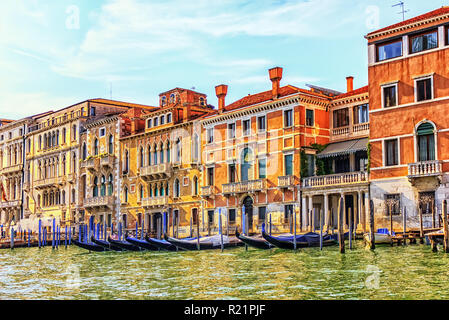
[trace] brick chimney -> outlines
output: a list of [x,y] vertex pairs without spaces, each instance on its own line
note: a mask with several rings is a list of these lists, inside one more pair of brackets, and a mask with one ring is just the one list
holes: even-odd
[[347,78],[346,76],[347,84],[347,92],[350,92],[354,90],[353,87],[353,83],[354,77],[352,76],[348,76]]
[[272,82],[272,91],[273,99],[275,99],[279,97],[280,82],[282,78],[283,68],[279,67],[274,67],[276,68],[269,69],[269,73],[270,79]]
[[222,112],[225,106],[225,98],[227,94],[228,86],[223,84],[215,87],[216,95],[218,99],[218,111],[221,112]]

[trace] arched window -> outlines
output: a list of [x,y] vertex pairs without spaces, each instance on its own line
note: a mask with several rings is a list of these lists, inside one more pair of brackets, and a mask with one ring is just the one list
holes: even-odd
[[101,196],[105,196],[106,194],[106,180],[104,175],[102,175],[101,179],[101,183],[100,194]]
[[65,194],[65,190],[62,190],[61,195],[61,204],[65,204],[66,203]]
[[161,141],[159,148],[159,160],[161,164],[164,163],[164,151],[162,142]]
[[173,92],[170,96],[170,101],[169,99],[170,103],[174,103],[175,101],[175,95]]
[[166,96],[163,96],[161,99],[161,106],[165,106],[166,104],[166,99],[167,101]]
[[417,129],[417,135],[418,157],[418,161],[430,161],[435,160],[436,156],[435,155],[435,129],[433,125],[429,122],[425,122],[420,125]]
[[162,184],[160,186],[160,196],[164,196],[164,188]]
[[169,184],[167,183],[165,187],[165,195],[167,195],[168,197],[169,193]]
[[252,176],[253,160],[253,156],[252,152],[250,148],[246,148],[242,151],[241,158],[241,181],[249,181]]
[[75,173],[76,173],[76,155],[74,152],[72,155],[72,172]]
[[108,150],[109,154],[113,154],[114,152],[113,140],[113,136],[111,135],[109,135],[108,145],[109,143]]
[[147,150],[147,165],[150,166],[151,166],[152,161],[151,160],[151,147],[152,146],[148,145]]
[[144,151],[143,147],[140,147],[139,154],[139,166],[141,169],[144,165]]
[[158,164],[157,149],[156,143],[153,147],[153,165],[157,165]]
[[74,124],[72,127],[72,140],[76,140],[77,132],[77,126]]
[[200,105],[203,106],[205,105],[205,101],[204,97],[200,97]]
[[62,162],[62,167],[63,175],[66,175],[66,157],[67,156],[63,155]]
[[94,178],[93,193],[93,197],[97,197],[98,195],[98,177],[96,177]]
[[139,195],[141,200],[144,199],[144,187],[141,185],[140,184],[139,191]]
[[99,151],[99,142],[97,138],[94,140],[94,155],[97,156]]
[[126,185],[124,188],[124,202],[127,203],[128,201],[128,189]]
[[164,125],[165,123],[165,117],[166,116],[162,115],[160,117],[160,125]]
[[153,187],[154,186],[150,185],[149,193],[149,197],[152,198],[153,196]]
[[152,126],[152,119],[148,119],[147,122],[147,128],[151,128]]
[[76,202],[76,193],[75,189],[72,189],[72,195],[71,202],[74,203]]
[[176,157],[175,161],[177,162],[181,162],[181,140],[179,137],[176,142],[175,150],[176,152]]
[[124,166],[124,172],[127,173],[128,173],[129,169],[129,154],[128,150],[125,151]]
[[171,153],[171,149],[170,142],[169,140],[167,143],[166,153],[167,163],[170,163],[171,159],[170,157]]
[[111,173],[108,178],[108,195],[111,196],[112,196],[113,192],[113,177]]
[[199,161],[199,138],[198,134],[195,133],[193,137],[193,145],[192,160],[195,162]]
[[62,142],[65,143],[66,143],[66,128],[63,128],[62,133]]
[[174,186],[174,196],[175,198],[179,198],[180,196],[180,183],[178,179],[175,179]]
[[157,197],[159,196],[158,188],[157,184],[154,189],[154,196]]
[[198,195],[198,178],[195,176],[193,179],[193,195],[196,195],[194,196]]
[[82,159],[85,160],[86,160],[87,156],[87,148],[86,143],[83,143],[82,152]]
[[48,142],[47,138],[47,134],[45,132],[43,139],[44,143],[43,144],[43,148],[46,149],[47,147],[47,142]]

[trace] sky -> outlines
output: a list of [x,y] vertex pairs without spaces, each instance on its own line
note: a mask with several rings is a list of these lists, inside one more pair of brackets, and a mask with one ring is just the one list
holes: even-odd
[[[0,118],[17,119],[51,110],[56,110],[91,98],[111,98],[117,100],[158,106],[158,94],[176,87],[191,89],[208,94],[208,103],[217,106],[214,86],[221,84],[228,84],[227,104],[247,95],[271,89],[271,83],[268,76],[268,69],[277,66],[285,68],[281,85],[289,84],[305,88],[308,83],[344,92],[346,88],[346,76],[354,76],[354,87],[367,86],[367,52],[365,35],[374,30],[402,21],[401,7],[391,7],[400,0],[239,0],[68,0],[48,1],[34,0],[1,0],[0,5]],[[449,4],[440,0],[403,0],[408,11],[405,15],[407,19]]]

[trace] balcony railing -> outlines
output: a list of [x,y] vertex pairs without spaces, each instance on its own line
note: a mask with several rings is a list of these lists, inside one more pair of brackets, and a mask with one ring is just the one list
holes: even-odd
[[353,131],[356,132],[368,131],[369,129],[369,123],[363,123],[359,124],[355,124],[353,127]]
[[150,179],[155,178],[157,179],[161,178],[165,176],[169,176],[171,167],[168,163],[163,163],[156,165],[148,166],[140,168],[140,176],[143,178]]
[[147,198],[143,199],[142,202],[142,206],[145,207],[149,207],[164,206],[168,204],[169,198],[168,196],[158,196],[160,197]]
[[294,185],[294,176],[290,175],[286,176],[282,176],[278,177],[278,186],[281,188],[286,188],[290,187]]
[[350,173],[345,173],[337,174],[322,176],[318,176],[306,178],[303,179],[303,187],[308,188],[313,188],[331,186],[362,183],[368,182],[369,179],[368,172],[352,172]]
[[4,209],[9,208],[15,208],[20,206],[20,200],[14,200],[12,201],[0,202],[0,208]]
[[86,168],[87,170],[94,171],[98,170],[99,166],[99,158],[91,158],[87,160],[84,160],[81,164],[81,168]]
[[253,192],[260,191],[266,189],[266,179],[259,179],[257,180],[253,180],[234,183],[224,184],[222,185],[224,194],[240,193]]
[[201,189],[201,196],[205,197],[209,197],[213,195],[213,193],[214,187],[212,186],[202,186]]
[[408,176],[412,178],[415,177],[422,177],[440,175],[442,172],[442,162],[437,160],[433,160],[435,161],[428,161],[416,163],[412,163],[408,165]]
[[106,156],[101,158],[100,163],[101,166],[109,167],[112,168],[114,163],[114,156],[112,155],[108,155]]
[[66,181],[65,177],[61,176],[62,177],[56,177],[41,179],[36,181],[34,185],[37,188],[57,187],[58,187],[66,182]]
[[332,129],[332,137],[337,138],[339,138],[348,137],[352,135],[357,136],[368,134],[370,127],[369,122],[365,123],[363,123],[351,125],[343,127],[335,128]]
[[6,167],[3,168],[2,173],[4,175],[14,174],[22,171],[23,165],[21,164],[17,164],[19,165],[15,165]]
[[350,130],[349,125],[348,127],[344,127],[336,128],[332,129],[332,133],[334,136],[345,135],[349,134]]
[[114,197],[112,196],[98,196],[100,197],[96,197],[88,198],[84,199],[84,207],[90,208],[101,207],[112,207],[114,204]]

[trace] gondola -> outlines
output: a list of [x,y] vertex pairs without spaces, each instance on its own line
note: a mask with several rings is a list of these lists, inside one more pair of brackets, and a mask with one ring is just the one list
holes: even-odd
[[90,251],[101,252],[107,251],[109,250],[105,248],[94,243],[84,243],[73,239],[72,242],[77,246]]
[[109,242],[102,240],[96,239],[92,234],[91,239],[92,243],[96,244],[109,250],[116,251],[124,251],[124,249]]
[[270,249],[275,247],[271,244],[264,239],[260,237],[251,237],[240,234],[237,229],[236,231],[236,237],[241,241],[248,245],[248,246],[253,247],[259,249]]
[[130,251],[141,251],[142,249],[140,247],[126,241],[112,239],[109,235],[108,240],[108,242],[123,249]]
[[[169,242],[179,248],[191,251],[198,250],[198,243],[197,239],[185,240],[177,239],[169,237],[166,235],[164,235],[165,240]],[[201,250],[221,249],[221,235],[215,235],[213,236],[200,238],[199,246]],[[236,237],[230,237],[223,234],[223,248],[228,248],[241,246],[245,244]]]
[[145,238],[145,239],[149,244],[154,246],[160,249],[160,250],[171,251],[177,251],[177,247],[171,243],[163,239],[159,239],[151,238],[147,235]]
[[[284,236],[279,236],[277,237],[271,236],[265,232],[265,223],[262,226],[262,237],[268,242],[276,247],[284,249],[294,250],[294,235]],[[310,232],[303,235],[296,235],[296,248],[316,247],[320,247],[320,235],[316,233]],[[325,234],[327,235],[323,235],[323,247],[326,246],[336,245],[337,243],[335,235],[329,235]]]
[[127,237],[126,240],[128,242],[134,245],[146,250],[155,251],[159,250],[159,247],[155,246],[147,241],[146,240],[142,240],[135,238],[131,237]]

